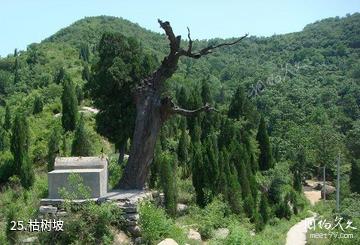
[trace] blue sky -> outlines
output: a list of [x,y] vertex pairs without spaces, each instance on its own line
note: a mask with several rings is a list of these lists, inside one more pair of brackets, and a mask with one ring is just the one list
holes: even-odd
[[77,20],[87,16],[108,15],[122,17],[153,31],[161,32],[157,22],[157,18],[170,21],[176,33],[182,34],[185,38],[186,26],[190,27],[193,39],[199,39],[219,37],[235,37],[247,33],[258,36],[267,36],[292,32],[301,31],[305,25],[324,18],[338,16],[342,17],[349,13],[360,12],[360,0],[304,0],[300,1],[290,0],[275,0],[271,1],[261,0],[242,1],[228,0],[185,0],[173,1],[157,0],[153,1],[123,0],[0,0],[0,55],[4,56],[13,52],[14,48],[24,50],[28,44],[40,41],[53,34],[61,28],[65,27]]

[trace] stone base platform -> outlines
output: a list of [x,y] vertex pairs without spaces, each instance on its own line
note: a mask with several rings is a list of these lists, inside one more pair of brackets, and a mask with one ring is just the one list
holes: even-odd
[[[134,237],[140,237],[140,229],[138,225],[139,216],[138,211],[139,205],[141,201],[148,200],[153,202],[157,205],[163,205],[164,199],[164,195],[156,191],[142,190],[112,190],[104,195],[103,197],[97,198],[76,200],[72,200],[72,202],[81,204],[82,203],[90,200],[98,203],[109,202],[113,202],[118,207],[122,210],[125,222],[126,230]],[[39,212],[43,215],[48,215],[61,216],[65,215],[63,210],[61,210],[61,205],[64,201],[64,199],[53,199],[47,198],[47,199],[41,199]]]

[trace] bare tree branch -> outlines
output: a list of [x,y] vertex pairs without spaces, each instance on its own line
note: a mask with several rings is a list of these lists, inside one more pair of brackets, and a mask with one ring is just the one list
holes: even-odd
[[174,104],[174,103],[170,97],[165,97],[161,99],[161,114],[162,120],[163,122],[173,115],[176,114],[184,116],[195,116],[195,115],[200,113],[201,112],[210,112],[212,111],[219,112],[218,110],[213,107],[212,107],[207,103],[203,106],[194,110],[190,110],[182,108]]
[[165,33],[167,36],[170,42],[170,55],[174,55],[179,57],[182,56],[186,56],[192,58],[197,59],[208,54],[212,53],[213,50],[224,46],[229,46],[234,45],[238,43],[248,36],[248,33],[232,42],[227,42],[221,43],[217,45],[211,45],[196,52],[192,52],[193,42],[191,38],[190,31],[189,27],[187,27],[188,33],[188,37],[189,41],[188,45],[187,50],[180,48],[181,37],[180,35],[176,36],[175,35],[169,22],[167,21],[163,22],[159,18],[158,21],[162,29],[164,29]]
[[191,54],[192,50],[192,46],[193,42],[190,35],[190,31],[189,27],[187,27],[188,33],[188,37],[189,41],[187,53],[190,54]]
[[208,112],[212,111],[219,112],[218,110],[213,107],[212,108],[209,104],[205,104],[205,105],[201,107],[194,110],[189,110],[181,108],[177,106],[176,106],[172,109],[172,113],[174,114],[178,114],[184,116],[194,116],[200,113],[201,112]]
[[205,55],[212,53],[213,50],[224,46],[229,46],[234,45],[238,43],[248,36],[248,33],[232,42],[229,42],[221,43],[217,45],[211,45],[198,51],[194,53],[192,51],[192,42],[193,42],[190,37],[190,31],[188,27],[189,48],[186,51],[182,49],[179,51],[180,55],[186,56],[192,58],[197,59]]
[[167,21],[164,22],[159,19],[158,18],[158,22],[163,30],[164,30],[170,42],[170,54],[174,54],[173,55],[177,53],[180,47],[181,36],[175,36],[175,35],[169,22]]

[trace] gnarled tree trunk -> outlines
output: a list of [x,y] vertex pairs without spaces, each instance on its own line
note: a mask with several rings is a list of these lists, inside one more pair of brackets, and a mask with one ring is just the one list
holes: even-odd
[[230,43],[223,43],[213,46],[209,46],[197,52],[192,52],[192,42],[188,28],[188,34],[189,42],[186,50],[180,47],[181,36],[175,36],[169,22],[158,21],[160,25],[164,30],[170,42],[170,54],[164,58],[159,68],[150,76],[141,81],[135,93],[137,115],[136,117],[134,133],[131,146],[129,159],[124,171],[122,179],[120,180],[119,187],[123,189],[143,189],[149,172],[151,162],[153,161],[154,152],[157,136],[162,125],[168,118],[174,114],[179,114],[185,116],[191,116],[203,111],[210,111],[215,110],[207,104],[200,108],[195,110],[188,110],[180,108],[172,103],[171,98],[161,98],[161,94],[163,83],[174,74],[177,68],[178,61],[181,56],[185,56],[197,59],[212,52],[213,49],[223,46],[233,45],[239,42],[247,36],[246,35]]

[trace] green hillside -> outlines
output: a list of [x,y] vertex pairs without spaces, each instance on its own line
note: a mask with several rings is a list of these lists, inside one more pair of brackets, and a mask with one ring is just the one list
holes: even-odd
[[[261,153],[261,142],[256,138],[260,118],[264,118],[264,130],[268,132],[271,148],[271,154],[274,167],[264,172],[253,169],[247,169],[251,194],[242,197],[241,217],[248,216],[248,229],[258,223],[257,211],[248,211],[246,205],[249,196],[253,196],[254,208],[258,207],[262,201],[260,188],[270,189],[275,179],[284,179],[283,193],[294,193],[292,184],[296,177],[295,172],[301,168],[302,179],[321,177],[321,167],[326,165],[328,181],[336,179],[336,157],[341,154],[341,199],[349,198],[352,192],[360,192],[357,186],[360,166],[360,14],[356,13],[342,18],[328,18],[308,25],[300,32],[268,37],[251,37],[251,30],[239,30],[239,36],[248,31],[250,36],[238,45],[222,47],[212,54],[198,60],[182,58],[175,74],[167,81],[164,95],[170,95],[181,105],[186,105],[190,109],[210,101],[221,113],[209,117],[202,115],[199,120],[183,120],[177,117],[168,121],[162,129],[154,161],[160,166],[164,159],[177,159],[180,171],[176,173],[179,177],[179,199],[189,204],[202,206],[199,202],[199,195],[190,175],[185,174],[187,164],[191,165],[198,155],[215,151],[217,161],[232,161],[233,156],[213,143],[209,135],[216,137],[216,142],[233,153],[239,151],[240,158],[245,162],[257,162]],[[159,64],[169,51],[166,35],[150,31],[121,18],[101,16],[84,18],[61,30],[39,43],[30,44],[26,51],[17,51],[0,60],[0,125],[0,177],[0,244],[5,236],[5,227],[9,212],[9,202],[19,206],[25,201],[29,208],[18,213],[23,219],[33,217],[36,212],[30,208],[37,206],[40,198],[46,196],[47,187],[46,178],[51,135],[55,129],[59,131],[59,151],[62,156],[72,156],[72,143],[76,133],[63,131],[61,122],[63,83],[67,79],[72,81],[80,110],[84,116],[85,129],[92,155],[100,155],[103,149],[110,157],[110,185],[115,186],[121,174],[121,168],[117,163],[116,146],[97,132],[95,114],[87,111],[86,107],[95,107],[88,88],[89,80],[93,78],[96,65],[99,61],[99,43],[103,33],[116,32],[136,39],[144,53],[154,58],[154,64]],[[10,190],[19,183],[11,177],[14,156],[11,152],[12,127],[6,128],[7,122],[13,124],[16,113],[27,117],[29,128],[29,159],[35,170],[35,186],[28,190],[22,190],[17,198]],[[227,115],[236,122],[231,130],[242,132],[237,135],[239,144],[228,144],[222,135],[225,128],[223,118]],[[274,244],[284,239],[283,235],[273,231],[270,224],[259,235],[259,244],[274,232]],[[207,40],[195,40],[193,45],[195,50],[209,45],[232,40],[211,39]],[[276,213],[284,207],[270,202],[272,214],[280,218],[288,216]],[[182,156],[179,149],[182,144],[186,145],[189,156],[185,163],[181,163]],[[231,105],[241,103],[240,113],[231,117]],[[153,187],[162,189],[159,176],[151,176],[150,181],[154,180]],[[293,220],[278,225],[279,231],[284,233]],[[188,224],[200,217],[195,216],[177,222]],[[305,203],[301,191],[296,194],[299,202]],[[216,208],[205,202],[202,211]],[[41,100],[41,110],[35,110],[36,100]],[[228,163],[222,171],[235,172]],[[212,239],[205,227],[200,227],[207,238]],[[216,194],[207,197],[218,205]],[[239,180],[243,196],[247,186]],[[210,156],[203,160],[205,168],[211,161]],[[208,94],[209,101],[204,100],[204,87]],[[198,133],[202,136],[198,143],[194,139]],[[229,217],[229,227],[237,227],[238,223],[231,223]],[[282,194],[281,200],[287,200],[287,194]],[[204,136],[207,129],[213,133]],[[129,154],[129,143],[125,151]],[[186,39],[181,45],[188,45]],[[192,174],[196,176],[196,168]],[[6,119],[10,114],[11,120]],[[159,174],[159,170],[152,171]]]

